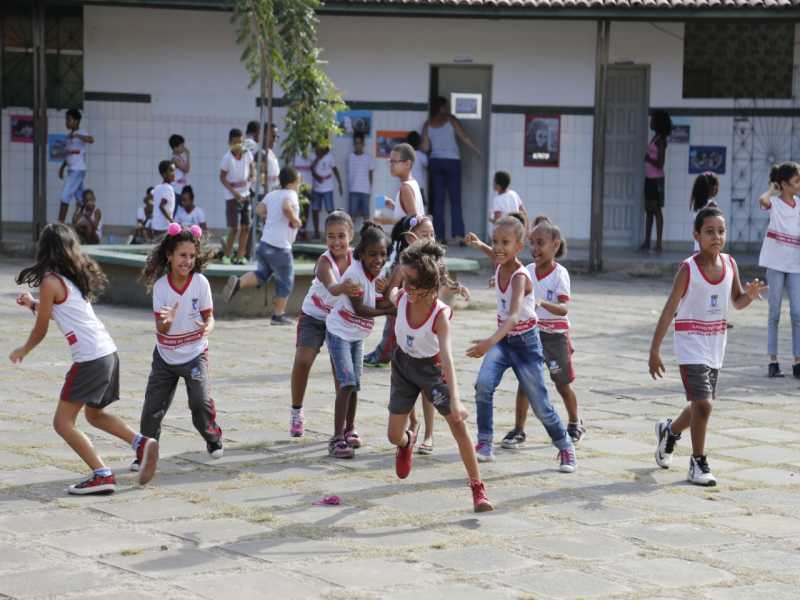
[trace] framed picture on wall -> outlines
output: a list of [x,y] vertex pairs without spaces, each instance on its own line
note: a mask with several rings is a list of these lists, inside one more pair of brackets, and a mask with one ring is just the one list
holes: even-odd
[[690,146],[689,153],[689,174],[699,174],[708,171],[717,174],[725,174],[726,170],[726,146]]
[[560,159],[560,115],[529,115],[525,115],[524,162],[525,167],[558,167]]
[[11,142],[22,143],[33,143],[34,139],[34,127],[33,116],[29,115],[10,115],[10,138]]
[[453,92],[451,95],[451,114],[460,119],[471,119],[476,120],[482,118],[482,95],[478,93],[463,93]]
[[375,158],[389,158],[392,148],[396,145],[406,142],[409,132],[410,131],[399,131],[377,130],[375,139],[376,149]]
[[367,137],[371,134],[372,124],[372,112],[368,110],[351,110],[338,112],[335,118],[340,129],[339,137],[352,137],[354,134],[359,133]]

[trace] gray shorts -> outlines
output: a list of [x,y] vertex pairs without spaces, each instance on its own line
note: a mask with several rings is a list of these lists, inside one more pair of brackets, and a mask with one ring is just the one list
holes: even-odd
[[690,364],[688,365],[680,365],[679,368],[686,395],[688,401],[716,399],[716,393],[719,370],[702,364]]
[[116,352],[97,359],[73,364],[66,376],[65,382],[60,395],[62,401],[85,404],[94,408],[103,408],[119,399],[119,358]]
[[574,351],[568,334],[564,333],[552,333],[540,331],[540,337],[543,349],[545,363],[549,371],[551,380],[557,385],[566,385],[571,383],[575,380],[575,376],[571,358]]
[[300,316],[297,322],[296,339],[296,347],[305,347],[313,349],[319,352],[325,341],[326,335],[326,321],[318,319],[301,312]]
[[411,357],[399,348],[395,348],[391,362],[391,378],[389,412],[393,414],[407,414],[411,412],[420,393],[425,392],[441,415],[446,416],[451,413],[451,401],[449,388],[445,380],[438,361],[434,357],[422,359]]

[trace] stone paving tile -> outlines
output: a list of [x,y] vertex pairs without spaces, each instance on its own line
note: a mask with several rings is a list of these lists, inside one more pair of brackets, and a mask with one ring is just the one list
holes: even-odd
[[113,530],[113,535],[109,535],[109,528],[86,528],[76,532],[48,535],[44,543],[69,553],[87,557],[103,555],[122,552],[135,553],[148,549],[156,548],[171,541],[167,537],[155,535],[150,532],[127,531],[118,529]]
[[784,537],[796,539],[800,531],[800,520],[779,515],[757,514],[752,515],[722,518],[715,521],[715,524],[722,525],[738,530],[744,531],[761,536],[776,538],[784,538]]
[[600,598],[625,593],[631,591],[629,587],[597,575],[575,570],[559,570],[554,572],[514,574],[506,580],[513,588],[534,594],[534,598],[561,599]]
[[171,580],[176,577],[198,573],[214,572],[236,567],[240,563],[233,559],[223,555],[205,550],[189,548],[177,548],[175,549],[148,551],[126,555],[107,556],[99,560],[103,563],[147,577]]
[[103,577],[94,572],[53,565],[46,568],[29,571],[22,571],[4,575],[0,580],[0,594],[12,598],[23,599],[48,597],[53,598],[74,592],[83,592],[107,586]]
[[201,598],[212,600],[218,600],[223,595],[228,598],[239,600],[261,600],[267,597],[281,598],[287,600],[302,600],[322,597],[330,586],[306,578],[300,579],[296,574],[288,575],[284,572],[277,571],[271,566],[269,570],[231,574],[189,579],[184,581],[178,581],[176,585],[191,591]]
[[195,517],[208,512],[209,508],[206,504],[189,502],[174,498],[152,498],[145,502],[117,503],[98,507],[97,510],[133,522],[142,523],[174,518],[186,518]]
[[[514,592],[494,586],[490,588],[483,588],[472,585],[456,584],[457,585],[450,584],[440,587],[434,587],[426,586],[424,593],[425,600],[484,600],[489,597],[494,599],[513,598],[519,597]],[[419,590],[415,589],[395,592],[386,597],[395,600],[419,600],[421,595]]]
[[82,511],[41,511],[0,517],[0,530],[17,534],[33,534],[50,533],[56,531],[71,530],[84,528],[86,524],[92,521],[92,517],[88,512]]
[[497,571],[503,571],[519,569],[537,569],[541,567],[541,563],[519,555],[504,551],[497,547],[481,546],[476,545],[453,550],[433,550],[417,556],[419,560],[435,564],[440,567],[457,570],[467,574],[484,574]]
[[[517,543],[524,548],[546,555],[561,555],[575,559],[597,560],[616,559],[621,556],[637,552],[637,546],[627,541],[594,531],[577,533],[561,532],[557,534],[520,538]],[[624,535],[624,529],[616,529],[615,531]],[[525,553],[533,558],[537,558],[536,554]]]
[[796,600],[798,596],[798,591],[796,586],[781,584],[760,584],[749,586],[739,586],[721,589],[715,589],[705,590],[704,594],[712,600],[761,600],[768,598],[771,600]]
[[231,552],[273,562],[301,561],[302,562],[328,560],[340,558],[349,554],[348,550],[342,546],[328,542],[303,538],[281,537],[273,537],[227,544],[221,547]]
[[163,524],[157,524],[152,527],[157,530],[195,543],[202,547],[211,546],[238,541],[257,536],[262,536],[270,532],[271,528],[262,525],[258,525],[238,519],[221,518],[223,519],[196,519],[176,521]]
[[702,586],[718,583],[725,583],[733,581],[735,577],[730,573],[720,569],[706,565],[697,561],[690,561],[673,558],[660,558],[656,559],[641,559],[634,561],[624,561],[605,566],[604,570],[639,580],[644,584],[666,587]]
[[800,583],[800,546],[796,543],[790,543],[778,548],[766,548],[751,544],[732,550],[714,552],[714,558],[729,564],[731,568],[746,568],[754,570],[762,574],[770,574],[774,576],[787,576],[796,580]]
[[[715,529],[691,524],[679,523],[652,523],[652,524],[620,528],[616,529],[617,534],[629,539],[640,540],[654,546],[664,545],[669,547],[690,549],[705,546],[714,546],[734,544],[742,540],[737,536],[724,533]],[[717,519],[713,522],[715,526],[723,522],[723,519]]]
[[407,588],[409,584],[421,589],[441,578],[435,569],[427,568],[422,565],[412,564],[395,559],[391,560],[375,559],[350,559],[345,563],[326,563],[315,566],[314,576],[329,582],[345,587],[356,587],[362,589],[378,588],[400,586]]

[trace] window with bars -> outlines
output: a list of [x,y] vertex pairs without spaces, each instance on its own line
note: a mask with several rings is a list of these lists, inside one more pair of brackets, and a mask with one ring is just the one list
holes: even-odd
[[[56,109],[79,108],[83,105],[83,25],[82,11],[57,12],[47,15],[45,24],[46,38],[47,107]],[[33,29],[32,16],[29,11],[15,10],[4,10],[0,13],[2,38],[2,73],[2,106],[15,106],[33,108]]]
[[795,26],[794,22],[778,23],[747,22],[743,23],[695,21],[685,23],[683,79],[683,98],[760,98],[769,99],[790,98],[792,94],[793,63]]

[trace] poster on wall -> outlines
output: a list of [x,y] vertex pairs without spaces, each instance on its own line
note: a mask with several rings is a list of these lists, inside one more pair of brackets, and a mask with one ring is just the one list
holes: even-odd
[[558,167],[560,158],[560,115],[529,115],[525,115],[524,165],[528,167]]
[[690,131],[691,127],[689,118],[672,118],[673,124],[673,129],[668,139],[668,144],[689,144],[690,140]]
[[394,131],[380,130],[376,132],[376,158],[389,158],[392,148],[396,145],[406,142],[409,131]]
[[482,95],[478,93],[459,93],[455,92],[451,94],[451,111],[452,115],[460,119],[481,119],[482,113]]
[[699,174],[708,171],[717,174],[725,174],[726,168],[726,146],[690,146],[689,151],[689,174]]
[[33,143],[34,139],[34,124],[32,115],[10,115],[10,141],[18,143]]
[[351,137],[356,133],[361,133],[366,137],[371,134],[372,116],[372,112],[367,110],[350,110],[346,111],[337,112],[336,121],[340,129],[339,137]]
[[48,134],[48,139],[47,143],[48,151],[48,162],[62,162],[65,158],[67,154],[67,143],[68,141],[67,134],[61,133],[55,134]]

